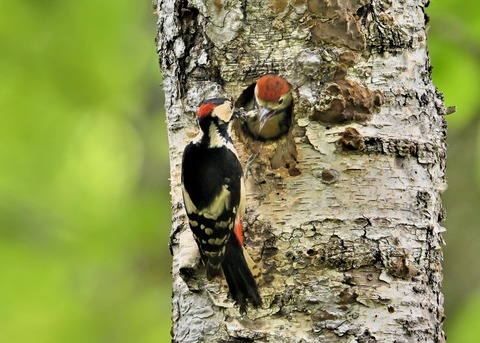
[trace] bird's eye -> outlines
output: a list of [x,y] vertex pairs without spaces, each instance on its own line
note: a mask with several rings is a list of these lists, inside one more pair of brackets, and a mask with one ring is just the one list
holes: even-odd
[[282,97],[278,102],[279,106],[280,105],[283,103],[284,99]]

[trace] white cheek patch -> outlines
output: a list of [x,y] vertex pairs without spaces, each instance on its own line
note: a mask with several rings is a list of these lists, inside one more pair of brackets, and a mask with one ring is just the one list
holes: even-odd
[[233,114],[233,110],[232,105],[230,101],[225,101],[224,103],[220,105],[215,107],[213,111],[213,114],[220,119],[225,122],[229,122]]
[[217,131],[217,127],[216,125],[212,123],[210,126],[209,131],[210,141],[209,146],[212,147],[221,147],[225,145],[226,143],[226,141],[224,137],[220,135],[221,134]]
[[216,196],[214,200],[212,201],[210,205],[200,210],[198,214],[203,216],[208,219],[216,219],[225,211],[230,209],[230,192],[225,185],[223,185],[220,194]]

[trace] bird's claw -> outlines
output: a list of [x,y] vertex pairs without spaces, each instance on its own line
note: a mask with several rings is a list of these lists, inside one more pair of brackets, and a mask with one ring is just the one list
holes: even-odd
[[249,172],[258,184],[259,183],[252,171],[251,169],[252,165],[259,155],[259,153],[255,153],[251,155],[250,155],[246,163],[244,175],[246,180],[248,177]]

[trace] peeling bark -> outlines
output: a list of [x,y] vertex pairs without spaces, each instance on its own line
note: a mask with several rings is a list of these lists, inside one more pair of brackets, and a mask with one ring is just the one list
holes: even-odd
[[[429,1],[350,0],[190,1],[159,0],[154,2],[158,20],[157,46],[164,82],[170,150],[173,225],[171,235],[173,294],[173,342],[180,342],[430,342],[443,342],[443,297],[441,293],[441,239],[443,212],[440,197],[445,188],[446,129],[443,102],[432,83],[426,43],[425,8]],[[252,164],[247,186],[246,247],[258,267],[258,281],[265,306],[242,316],[227,295],[227,286],[217,280],[207,282],[182,204],[180,185],[180,167],[183,148],[196,133],[195,110],[201,100],[211,97],[226,96],[237,98],[258,78],[267,73],[279,73],[289,81],[294,91],[294,126],[289,136],[274,143],[255,142],[236,129],[236,145],[244,165],[252,153],[261,152]]]

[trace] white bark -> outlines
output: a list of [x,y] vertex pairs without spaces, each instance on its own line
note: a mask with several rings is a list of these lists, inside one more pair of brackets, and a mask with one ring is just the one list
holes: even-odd
[[[443,342],[443,301],[441,290],[441,221],[443,214],[440,197],[445,188],[445,125],[442,100],[431,81],[426,42],[424,7],[427,1],[413,0],[395,1],[357,0],[185,1],[159,0],[155,7],[159,17],[158,49],[164,81],[170,150],[173,223],[171,235],[173,291],[173,342],[234,342],[238,339],[263,342]],[[247,181],[246,248],[260,268],[259,285],[265,306],[242,317],[227,297],[227,289],[216,282],[208,283],[186,220],[180,188],[180,166],[183,147],[197,133],[194,111],[202,99],[224,95],[236,97],[259,77],[268,72],[280,73],[293,85],[295,100],[295,122],[293,132],[288,138],[272,144],[254,143],[237,131],[236,144],[243,162],[254,152],[261,151],[261,157],[252,165],[253,175]],[[302,174],[291,173],[292,166]],[[295,153],[298,163],[292,162]]]

